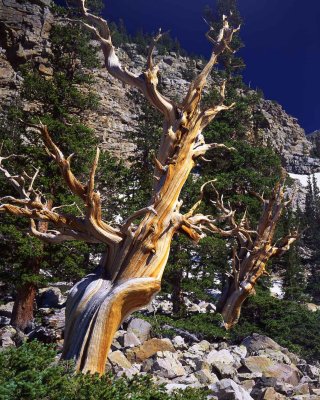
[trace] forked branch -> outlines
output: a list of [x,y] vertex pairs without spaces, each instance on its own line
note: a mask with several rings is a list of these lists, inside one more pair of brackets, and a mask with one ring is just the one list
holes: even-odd
[[[233,38],[233,36],[240,28],[240,26],[236,28],[230,27],[227,16],[223,16],[223,25],[215,41],[210,35],[210,33],[214,30],[211,26],[209,32],[207,32],[206,36],[210,42],[214,45],[211,56],[208,62],[202,71],[191,83],[187,94],[182,104],[182,108],[184,112],[188,113],[194,109],[194,105],[199,103],[202,93],[204,87],[207,82],[207,79],[214,66],[217,62],[220,55],[226,50],[230,50],[229,46]],[[225,91],[225,82],[223,84],[221,92],[224,97]],[[226,105],[221,108],[218,112],[223,110]],[[233,107],[233,105],[230,105],[229,108]],[[208,111],[209,113],[214,111]]]
[[[24,173],[20,175],[14,176],[2,165],[4,161],[14,156],[0,157],[0,171],[7,180],[19,194],[19,199],[12,196],[6,196],[1,199],[0,212],[5,212],[13,215],[25,217],[31,219],[31,234],[45,241],[53,243],[59,243],[65,240],[83,240],[90,243],[103,243],[111,245],[122,241],[122,236],[120,232],[107,224],[102,220],[101,213],[100,194],[94,191],[94,178],[98,164],[99,154],[98,149],[94,160],[87,185],[83,185],[75,176],[72,171],[70,163],[71,157],[66,158],[62,152],[52,139],[46,126],[41,124],[28,127],[41,135],[48,152],[60,169],[61,174],[72,193],[76,195],[83,201],[88,213],[85,217],[79,217],[69,214],[58,213],[59,206],[52,208],[46,200],[41,192],[33,188],[40,169],[36,169],[34,175],[30,177],[28,174]],[[34,220],[53,224],[58,229],[44,232],[40,231],[35,224]]]

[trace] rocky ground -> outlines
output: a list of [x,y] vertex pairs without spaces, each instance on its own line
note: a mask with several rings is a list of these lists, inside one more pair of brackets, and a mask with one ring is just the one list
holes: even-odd
[[[151,374],[156,382],[165,385],[168,391],[190,387],[207,387],[212,394],[207,398],[222,400],[245,400],[254,399],[275,400],[279,399],[312,400],[320,399],[320,365],[311,365],[275,342],[270,337],[254,334],[244,339],[241,344],[234,345],[224,342],[211,342],[200,340],[195,336],[183,330],[177,331],[176,337],[156,337],[149,322],[137,317],[130,317],[121,327],[114,339],[106,367],[117,376],[125,375],[131,377],[135,374]],[[63,339],[65,298],[56,286],[41,290],[37,299],[38,310],[36,320],[27,334],[23,334],[9,325],[13,303],[9,301],[0,307],[0,345],[2,349],[11,346],[16,346],[27,340],[37,339],[47,343],[52,342],[57,344],[58,349],[62,349]],[[160,298],[152,302],[146,313],[160,313],[169,314],[171,310],[171,302]],[[203,302],[193,303],[189,301],[187,305],[189,313],[215,312],[214,304]]]

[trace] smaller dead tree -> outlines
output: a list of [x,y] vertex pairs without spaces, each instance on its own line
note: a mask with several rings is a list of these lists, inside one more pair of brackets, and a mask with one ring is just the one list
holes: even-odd
[[261,202],[263,207],[260,219],[258,225],[255,230],[250,227],[250,223],[246,211],[239,222],[237,222],[234,211],[230,205],[226,206],[222,197],[213,186],[217,199],[213,202],[221,214],[221,219],[224,219],[228,226],[228,229],[222,229],[217,226],[216,220],[200,215],[193,215],[194,210],[200,204],[197,202],[188,219],[190,226],[208,232],[217,233],[226,238],[234,238],[237,244],[233,247],[232,264],[232,272],[228,278],[226,287],[224,289],[218,305],[217,311],[221,313],[223,317],[226,329],[232,328],[238,321],[244,301],[255,292],[255,286],[258,280],[262,275],[267,274],[266,267],[269,260],[274,257],[280,256],[289,249],[292,243],[297,239],[298,235],[297,231],[290,232],[287,236],[279,239],[275,241],[276,228],[284,209],[291,203],[292,199],[286,200],[284,191],[285,171],[280,182],[275,186],[269,199],[265,199],[257,193],[253,193]]

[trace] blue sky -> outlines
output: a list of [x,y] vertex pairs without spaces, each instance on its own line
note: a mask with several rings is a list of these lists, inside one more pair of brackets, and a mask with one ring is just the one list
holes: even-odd
[[[240,10],[245,22],[242,31],[241,35],[245,43],[245,48],[241,50],[241,55],[245,60],[247,67],[244,74],[245,80],[253,88],[257,87],[263,90],[266,98],[278,101],[288,112],[296,117],[308,133],[320,128],[320,0],[238,0]],[[140,28],[147,32],[155,31],[160,27],[164,30],[170,30],[172,36],[178,38],[184,48],[191,52],[208,56],[210,52],[210,47],[204,36],[206,26],[202,19],[202,12],[205,5],[215,6],[212,0],[107,0],[104,13],[107,18],[117,21],[120,17],[124,20],[129,32],[134,33]]]

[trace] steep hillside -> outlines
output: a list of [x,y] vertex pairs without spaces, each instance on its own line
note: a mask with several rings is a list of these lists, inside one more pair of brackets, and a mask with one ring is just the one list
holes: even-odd
[[[19,67],[27,61],[32,61],[38,68],[41,73],[50,78],[52,70],[48,62],[48,56],[50,52],[50,30],[55,21],[49,7],[51,0],[31,0],[24,2],[16,0],[9,0],[0,2],[0,13],[2,17],[0,24],[0,90],[1,106],[2,110],[17,99],[22,78],[19,74]],[[133,144],[128,141],[127,132],[135,129],[141,112],[134,91],[122,86],[119,82],[108,75],[104,68],[99,68],[94,71],[95,79],[95,88],[100,100],[99,109],[85,116],[87,125],[93,128],[103,143],[105,148],[120,157],[126,157],[134,148]],[[296,119],[287,114],[280,105],[268,100],[261,100],[259,108],[265,119],[261,130],[262,142],[276,150],[282,157],[284,166],[289,172],[297,174],[307,174],[320,170],[320,160],[309,156],[312,146],[306,138],[305,133]],[[164,92],[172,98],[180,98],[187,89],[191,64],[195,70],[200,70],[202,65],[201,61],[192,61],[186,57],[179,56],[175,53],[162,57],[156,57],[161,73],[161,82]],[[137,53],[135,44],[127,44],[118,54],[125,64],[140,71],[145,66],[146,58]],[[24,105],[26,109],[37,106],[29,103]]]

